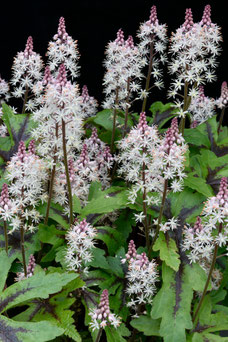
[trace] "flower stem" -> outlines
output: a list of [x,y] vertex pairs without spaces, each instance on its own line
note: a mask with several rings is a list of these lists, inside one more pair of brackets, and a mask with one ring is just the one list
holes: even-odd
[[128,117],[129,109],[130,103],[129,105],[130,89],[130,77],[128,77],[127,84],[127,93],[126,104],[125,115],[125,119],[124,128],[123,137],[125,137],[127,132],[127,127]]
[[[145,90],[147,92],[149,89],[151,74],[152,70],[153,58],[154,42],[153,35],[152,36],[152,42],[150,44],[150,54],[148,70],[147,74]],[[147,97],[144,97],[142,107],[142,112],[144,112],[146,108],[147,101]]]
[[29,93],[28,87],[26,84],[26,89],[24,97],[23,105],[22,110],[22,114],[26,113],[25,112],[25,107],[27,102],[28,96],[28,91]]
[[[52,196],[54,183],[55,173],[56,167],[57,155],[56,157],[57,148],[55,144],[54,153],[54,164],[51,172],[50,183],[49,190],[49,194],[47,206],[46,214],[44,222],[45,226],[48,222],[48,220],[50,208]],[[56,129],[55,127],[56,132],[55,133],[57,139],[58,137],[58,123],[56,123]]]
[[[185,82],[184,89],[184,102],[183,111],[186,111],[190,104],[188,100],[188,82]],[[183,117],[181,118],[180,127],[180,131],[182,134],[182,136],[184,136],[185,122],[185,117]]]
[[99,342],[102,335],[102,333],[103,329],[101,327],[98,332],[98,334],[95,342]]
[[159,233],[160,227],[161,222],[164,208],[165,201],[168,187],[168,179],[165,179],[163,192],[162,201],[159,213],[158,222],[154,238],[151,247],[150,245],[150,250],[152,250],[152,248],[157,238]]
[[20,229],[21,245],[22,258],[23,262],[24,274],[26,278],[27,276],[27,269],[26,264],[25,251],[24,242],[25,244],[24,237],[24,229],[23,224],[22,222]]
[[[216,244],[215,247],[213,254],[212,261],[208,275],[202,295],[195,312],[192,321],[193,319],[193,323],[197,323],[197,319],[198,317],[199,311],[201,307],[207,291],[211,277],[216,261],[217,254],[218,250],[218,244]],[[219,233],[221,233],[222,229],[222,223],[220,223],[219,226]]]
[[5,244],[5,249],[8,256],[8,241],[7,228],[7,224],[5,220],[4,221],[4,230]]
[[69,220],[70,226],[73,222],[73,205],[72,196],[70,179],[69,174],[67,157],[66,142],[66,125],[64,120],[62,118],[62,142],[63,146],[64,162],[66,176],[67,182],[68,194],[69,206],[70,214],[70,218]]
[[146,200],[146,187],[145,170],[145,164],[143,161],[142,174],[142,179],[144,188],[143,193],[143,212],[145,217],[144,222],[145,232],[146,240],[146,244],[148,252],[149,254],[150,247],[149,230],[149,228],[147,218],[147,208],[145,200]]
[[113,154],[114,146],[115,133],[116,125],[117,107],[116,109],[116,107],[118,103],[118,95],[119,89],[117,86],[116,91],[115,105],[113,116],[113,127],[112,132],[111,145],[110,150],[112,155]]
[[218,135],[219,135],[222,124],[223,119],[225,111],[225,107],[223,107],[222,111],[220,116],[219,123],[217,131]]

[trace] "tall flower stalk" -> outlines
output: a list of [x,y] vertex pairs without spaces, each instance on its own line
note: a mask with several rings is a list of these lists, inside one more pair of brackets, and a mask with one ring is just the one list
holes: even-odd
[[[211,240],[210,240],[213,245],[213,253],[211,257],[211,262],[206,283],[205,284],[204,289],[199,302],[194,313],[193,318],[193,323],[197,322],[199,312],[207,292],[208,288],[212,275],[215,266],[217,254],[219,246],[225,245],[228,239],[227,236],[227,220],[228,198],[228,193],[227,178],[223,177],[221,180],[218,194],[214,197],[209,198],[205,205],[203,211],[205,222],[201,227],[201,231],[207,236],[211,236]],[[212,233],[213,229],[217,230],[216,237]]]
[[221,90],[221,94],[219,98],[219,99],[216,100],[216,104],[220,109],[221,107],[221,112],[217,132],[219,135],[221,128],[225,112],[225,110],[228,104],[228,91],[227,82],[224,81],[222,84]]
[[[166,48],[167,40],[167,29],[165,24],[159,24],[157,16],[157,10],[155,5],[152,5],[151,11],[149,20],[141,24],[137,35],[140,40],[138,47],[141,57],[141,67],[148,66],[146,79],[145,88],[139,92],[140,97],[143,101],[142,106],[142,112],[146,111],[146,106],[149,92],[154,86],[159,88],[159,89],[163,87],[162,75],[162,71],[159,64],[164,64],[167,60],[165,52]],[[153,76],[154,82],[153,86],[151,86],[151,79]]]
[[217,25],[212,23],[211,18],[211,10],[210,5],[206,5],[204,11],[203,16],[201,21],[197,23],[193,22],[192,12],[190,8],[186,9],[185,21],[181,27],[177,29],[175,33],[172,33],[169,52],[171,55],[171,61],[169,64],[169,72],[176,75],[176,79],[171,84],[168,94],[169,97],[174,97],[179,96],[183,100],[175,102],[179,110],[179,116],[181,117],[180,132],[184,135],[185,120],[192,98],[197,96],[199,86],[205,83],[214,81],[216,78],[214,71],[217,65],[216,58],[220,52],[220,47],[219,45],[222,40],[220,29]]

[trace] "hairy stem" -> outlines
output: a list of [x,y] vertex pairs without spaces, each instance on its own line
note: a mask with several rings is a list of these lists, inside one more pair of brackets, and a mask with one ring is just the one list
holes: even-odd
[[102,333],[103,329],[101,327],[98,332],[98,334],[95,342],[99,342],[102,335]]
[[[210,282],[212,273],[216,262],[216,260],[218,249],[218,244],[216,244],[215,247],[213,254],[212,261],[208,275],[202,295],[195,312],[193,316],[193,323],[197,323],[198,315],[203,302]],[[222,223],[219,224],[219,229],[218,233],[221,233],[222,229]]]
[[159,213],[158,222],[154,238],[152,244],[150,248],[151,251],[152,249],[152,248],[157,238],[159,233],[160,227],[161,222],[164,208],[165,201],[168,187],[168,179],[165,179],[163,192],[162,201]]
[[127,127],[128,117],[129,109],[130,103],[129,105],[130,89],[130,77],[128,77],[127,84],[127,93],[126,104],[125,115],[125,119],[124,128],[123,137],[125,137],[127,132]]
[[[189,105],[190,105],[188,94],[188,82],[185,82],[184,89],[184,102],[183,111],[186,111],[187,110]],[[180,127],[180,131],[182,134],[182,136],[184,136],[185,122],[185,117],[183,117],[181,118]]]
[[64,162],[66,176],[68,192],[68,199],[69,203],[70,217],[69,221],[70,225],[73,223],[73,205],[72,196],[70,179],[69,174],[67,157],[66,142],[66,127],[65,122],[62,118],[62,142],[63,146]]
[[20,229],[21,245],[22,258],[23,262],[24,274],[26,278],[27,276],[27,270],[26,263],[25,252],[25,248],[24,243],[25,245],[24,236],[24,229],[23,224],[22,222]]
[[[149,89],[150,82],[152,69],[153,61],[154,42],[153,35],[152,36],[152,42],[150,44],[150,52],[149,63],[147,75],[146,82],[145,91],[147,92]],[[144,112],[146,108],[147,101],[147,97],[146,96],[143,100],[142,108],[142,112]]]
[[220,132],[220,131],[222,124],[225,111],[225,107],[223,107],[222,111],[220,116],[219,123],[217,131],[218,135]]
[[118,99],[118,95],[119,89],[117,86],[116,90],[115,107],[113,115],[113,127],[112,132],[111,145],[110,150],[113,155],[114,147],[115,132],[116,126],[116,122],[117,110],[116,106],[117,106],[119,101]]
[[142,179],[144,188],[143,193],[143,212],[145,217],[144,222],[145,231],[146,241],[146,245],[149,253],[150,247],[149,230],[148,222],[147,217],[147,208],[145,200],[146,200],[146,187],[145,170],[145,164],[143,161],[142,174]]
[[[44,224],[47,224],[48,222],[49,213],[50,209],[51,202],[53,190],[54,182],[56,167],[57,158],[56,154],[57,150],[56,144],[54,150],[54,155],[53,160],[54,158],[54,164],[51,172],[50,183],[49,190],[49,194],[47,206],[46,214],[44,222]],[[55,132],[56,138],[58,138],[58,123],[56,123]]]
[[29,89],[28,91],[28,87],[26,84],[26,89],[24,97],[22,110],[22,114],[25,113],[25,107],[28,99],[28,95]]
[[7,224],[5,220],[4,221],[3,225],[4,223],[4,230],[5,244],[5,249],[8,256],[8,239],[7,228]]

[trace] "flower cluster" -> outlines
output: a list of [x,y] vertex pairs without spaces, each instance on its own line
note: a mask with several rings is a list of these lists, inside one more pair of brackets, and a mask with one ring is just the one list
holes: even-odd
[[100,304],[99,302],[98,308],[90,310],[89,314],[91,317],[90,327],[92,328],[92,331],[97,330],[101,328],[105,328],[107,326],[114,326],[114,328],[117,328],[121,323],[120,317],[112,313],[111,313],[109,305],[109,299],[108,290],[104,289],[102,293],[100,299]]
[[216,104],[219,108],[223,108],[227,107],[228,103],[228,89],[227,82],[224,81],[222,84],[221,89],[221,94],[219,98],[219,99],[216,100]]
[[117,33],[117,37],[115,41],[109,43],[106,49],[106,58],[104,64],[107,70],[104,76],[104,80],[103,84],[105,87],[104,91],[106,96],[102,106],[105,108],[113,108],[125,110],[126,106],[130,107],[130,99],[133,92],[138,91],[140,87],[137,80],[142,78],[141,69],[141,61],[139,52],[138,48],[134,44],[133,39],[130,35],[126,41],[124,39],[124,33],[120,28]]
[[[162,64],[166,63],[167,59],[165,52],[168,39],[167,38],[167,28],[165,24],[159,24],[157,16],[156,5],[152,5],[151,11],[149,20],[141,24],[137,35],[140,40],[140,42],[137,47],[142,57],[141,61],[142,67],[151,63],[151,74],[154,79],[154,86],[159,88],[163,87],[162,75],[162,71],[159,65],[161,61]],[[141,98],[142,98],[148,95],[143,89],[141,92]]]
[[169,97],[174,97],[179,93],[183,86],[188,85],[188,96],[195,96],[195,87],[205,83],[206,82],[211,82],[215,80],[214,70],[217,65],[216,58],[220,53],[220,49],[219,45],[222,40],[219,27],[211,22],[211,12],[210,5],[207,5],[204,10],[203,16],[201,21],[197,23],[193,22],[192,12],[190,8],[186,9],[185,23],[172,34],[170,42],[171,42],[169,51],[172,56],[169,66],[170,74],[175,74],[176,78],[172,84],[169,93]]
[[191,262],[199,262],[202,267],[207,271],[210,267],[212,255],[214,251],[215,245],[221,247],[226,245],[228,240],[228,232],[227,228],[228,218],[228,194],[227,179],[223,177],[220,183],[220,188],[218,194],[215,196],[211,197],[207,200],[203,209],[201,217],[197,217],[197,220],[193,228],[189,226],[185,227],[183,243],[182,249],[189,251],[188,257]]
[[53,156],[55,153],[60,161],[63,157],[62,138],[62,125],[64,120],[66,127],[66,147],[68,155],[71,155],[74,149],[79,149],[81,141],[82,127],[82,118],[80,114],[80,97],[78,87],[74,85],[68,80],[67,82],[65,66],[62,64],[59,68],[58,75],[50,81],[50,77],[46,79],[47,85],[45,94],[43,98],[43,104],[33,115],[33,120],[39,124],[32,132],[33,138],[41,142],[37,148],[38,153],[47,159],[51,167],[53,166]]
[[[12,203],[9,197],[8,186],[5,182],[2,187],[2,189],[0,199],[0,218],[6,221],[11,218],[13,210],[12,209]],[[15,211],[15,208],[14,209]]]
[[1,123],[1,118],[3,114],[2,110],[1,105],[3,102],[7,102],[10,97],[10,92],[9,85],[5,80],[1,78],[1,75],[0,77],[0,137],[5,137],[7,133],[7,128],[5,124],[3,123]]
[[160,147],[157,152],[157,159],[161,158],[162,162],[160,168],[162,172],[164,179],[170,180],[170,186],[173,192],[177,192],[182,191],[183,184],[183,180],[186,176],[184,172],[185,153],[187,152],[188,147],[184,140],[181,133],[179,133],[178,125],[178,121],[176,117],[172,120],[171,125],[166,132],[165,136],[162,141]]
[[[9,212],[8,213],[5,207],[5,215],[12,216],[10,226],[12,226],[12,231],[19,229],[22,224],[24,225],[24,229],[32,231],[35,229],[34,222],[36,225],[39,221],[41,216],[35,207],[46,195],[44,189],[44,185],[47,179],[46,163],[34,153],[34,141],[30,141],[28,153],[24,143],[22,140],[19,144],[18,151],[11,159],[7,166],[6,178],[10,181],[9,189],[10,199],[12,204],[8,208]],[[25,219],[27,223],[23,223]]]
[[84,113],[81,115],[85,118],[87,118],[96,114],[98,105],[97,101],[94,97],[90,96],[89,97],[88,89],[86,85],[84,85],[82,89],[80,104],[82,113]]
[[57,34],[54,35],[53,40],[49,44],[47,53],[48,59],[48,65],[50,66],[50,70],[55,73],[58,69],[61,64],[65,64],[66,70],[70,72],[70,77],[74,78],[78,77],[79,73],[79,67],[77,63],[79,59],[79,53],[77,49],[77,41],[74,41],[72,37],[66,32],[65,20],[62,16],[59,20],[59,22]]
[[[111,154],[108,146],[98,138],[97,131],[94,127],[91,137],[87,139],[85,139],[82,148],[81,153],[75,161],[73,158],[69,159],[68,166],[70,177],[71,184],[72,194],[77,196],[81,201],[84,205],[87,201],[89,190],[90,185],[92,181],[100,181],[104,190],[110,184],[109,175],[109,170],[113,163],[113,158]],[[58,169],[57,178],[54,187],[54,198],[56,202],[63,204],[67,202],[66,191],[66,183],[67,183],[63,164],[62,167]]]
[[24,51],[18,52],[14,60],[12,68],[13,72],[13,76],[10,83],[14,86],[14,90],[12,93],[13,96],[17,98],[24,98],[25,103],[26,101],[25,108],[26,110],[31,111],[35,109],[36,103],[33,98],[28,99],[28,96],[34,95],[33,92],[33,85],[37,82],[42,78],[42,73],[43,63],[40,55],[33,51],[33,40],[30,35],[27,40],[26,46]]
[[19,281],[29,278],[33,276],[36,264],[35,259],[33,255],[30,255],[29,260],[27,267],[27,275],[26,277],[24,272],[18,272],[17,274],[17,278],[16,276],[15,281],[19,282]]
[[[171,230],[172,231],[176,229],[177,229],[178,225],[178,219],[174,217],[172,217],[172,218],[165,222],[166,223],[161,223],[160,226],[160,231],[161,231],[165,233]],[[154,222],[155,224],[157,223],[155,222]]]
[[10,90],[9,85],[5,80],[1,78],[1,75],[0,78],[0,105],[3,101],[6,102],[7,102],[10,97]]
[[96,229],[84,220],[79,223],[75,222],[71,227],[66,236],[67,242],[67,248],[66,255],[65,259],[69,269],[78,272],[87,272],[86,264],[91,261],[93,257],[91,252],[94,247],[95,241],[94,243],[94,238],[96,235]]
[[215,105],[215,100],[204,95],[204,88],[205,87],[201,86],[199,88],[198,95],[192,98],[191,103],[188,109],[192,116],[191,120],[200,124],[204,122],[210,118],[215,114],[215,109],[214,111]]
[[119,142],[120,153],[117,159],[120,164],[120,168],[118,170],[119,174],[124,176],[127,181],[134,184],[129,195],[129,202],[134,203],[139,192],[143,192],[146,186],[147,196],[146,200],[148,204],[152,203],[154,200],[156,203],[156,197],[152,197],[147,193],[154,191],[162,192],[163,183],[163,179],[160,175],[160,171],[157,164],[154,159],[154,155],[161,142],[156,126],[151,127],[147,125],[145,112],[142,112],[137,127],[133,128],[126,137]]
[[158,275],[157,266],[154,260],[150,261],[149,260],[145,253],[137,254],[136,248],[133,240],[131,240],[128,247],[128,251],[126,255],[126,260],[122,260],[128,263],[128,270],[126,276],[128,282],[126,292],[129,296],[130,300],[127,304],[127,306],[136,310],[139,304],[152,304],[152,299],[156,290],[155,283],[157,281]]

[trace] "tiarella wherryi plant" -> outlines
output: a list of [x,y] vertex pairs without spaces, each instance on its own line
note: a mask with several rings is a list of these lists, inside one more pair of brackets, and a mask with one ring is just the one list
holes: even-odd
[[[152,5],[149,21],[140,24],[136,37],[130,36],[125,40],[123,29],[118,30],[116,39],[108,43],[105,52],[104,98],[102,111],[98,111],[98,103],[85,85],[81,87],[76,81],[79,74],[79,54],[76,41],[67,33],[64,18],[60,18],[57,32],[49,43],[45,65],[40,55],[33,50],[33,38],[29,37],[24,51],[18,53],[13,61],[11,85],[0,77],[0,191],[0,341],[69,341],[107,342],[143,341],[188,342],[228,341],[221,331],[228,330],[227,293],[228,191],[227,187],[228,143],[227,127],[222,126],[228,99],[227,82],[222,82],[221,93],[213,98],[207,96],[206,83],[216,80],[215,72],[222,39],[219,27],[212,22],[210,5],[205,6],[201,21],[194,23],[191,9],[186,9],[185,22],[171,36],[167,55],[166,48],[168,42],[167,25],[159,23],[156,6]],[[174,103],[155,102],[147,110],[152,87],[163,88],[162,67],[166,62],[173,79],[167,95],[175,99]],[[10,105],[12,98],[22,98],[22,115]],[[141,102],[142,112],[132,114],[136,100]]]

